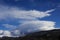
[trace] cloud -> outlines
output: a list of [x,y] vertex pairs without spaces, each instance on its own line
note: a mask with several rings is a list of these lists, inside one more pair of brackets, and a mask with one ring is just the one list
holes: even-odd
[[42,30],[50,30],[56,28],[54,27],[55,23],[56,22],[50,21],[30,21],[26,22],[22,24],[21,23],[19,30],[21,27],[21,30],[28,29],[30,29],[35,30],[33,29]]
[[14,13],[12,15],[16,18],[27,19],[31,19],[42,18],[46,16],[50,16],[50,13],[49,15],[47,11],[47,13],[38,11],[36,10],[28,10],[30,11],[22,10],[17,10],[12,12]]
[[[54,24],[55,26],[55,22],[51,21],[41,21],[37,18],[41,18],[40,19],[51,15],[50,12],[52,12],[56,9],[53,9],[45,11],[31,10],[23,10],[16,7],[11,7],[5,6],[1,6],[0,9],[0,20],[3,20],[1,19],[5,20],[10,19],[8,20],[13,19],[13,21],[15,17],[15,19],[19,19],[19,23],[22,23],[16,26],[8,24],[4,24],[1,26],[3,26],[12,30],[13,31],[3,31],[3,34],[1,35],[8,36],[21,36],[25,34],[39,30],[41,31],[44,30],[42,31],[55,29]],[[16,29],[16,27],[17,27],[17,28]],[[14,29],[13,30],[13,28],[14,28]],[[2,34],[2,31],[1,32]]]
[[0,30],[1,32],[0,33],[0,37],[6,36],[11,37],[12,37],[11,32],[7,30]]
[[8,7],[0,7],[0,19],[6,19],[10,17],[12,18],[25,19],[34,19],[34,20],[38,18],[41,18],[52,15],[48,13],[51,13],[49,12],[55,11],[53,9],[45,11],[46,12],[34,10],[19,10],[21,9],[10,7],[12,8]]
[[46,13],[52,12],[56,9],[51,9],[53,10],[47,10]]
[[11,37],[11,35],[10,31],[4,31],[3,35],[6,36]]
[[3,30],[0,30],[0,34],[4,33],[3,32]]
[[[19,30],[14,30],[14,32],[6,30],[0,30],[1,32],[0,33],[0,37],[6,37],[4,36],[9,37],[19,37],[19,34],[21,37],[20,32]],[[14,34],[13,35],[13,33],[14,33]]]
[[[14,27],[12,24],[11,26],[13,26],[13,27],[11,27],[10,26],[9,24],[3,24],[7,26],[4,27],[7,27],[11,29],[13,30],[10,31],[6,32],[8,31],[5,32],[4,30],[4,36],[10,36],[15,37],[24,36],[29,33],[31,32],[40,31],[44,31],[49,30],[56,29],[55,26],[55,22],[51,21],[43,21],[38,20],[34,21],[28,21],[24,22],[21,24],[16,27],[18,28],[15,28]],[[13,29],[11,28],[14,28],[15,29]],[[8,25],[9,25],[9,26],[8,27]],[[2,32],[1,31],[1,33],[2,33]],[[5,35],[5,33],[6,33],[6,34]]]
[[[20,32],[20,30],[14,29],[16,30],[12,30],[11,33],[13,37],[16,37],[23,36],[23,34],[24,33]],[[21,35],[21,33],[22,33],[22,34]]]
[[10,29],[11,30],[17,28],[16,26],[8,24],[4,24],[1,26],[5,26],[3,27]]

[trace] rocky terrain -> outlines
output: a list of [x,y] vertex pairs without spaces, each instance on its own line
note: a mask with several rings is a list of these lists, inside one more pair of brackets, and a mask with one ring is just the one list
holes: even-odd
[[60,29],[56,29],[52,30],[46,31],[41,31],[28,34],[26,36],[22,37],[18,37],[14,38],[10,37],[4,37],[0,38],[0,40],[60,40]]

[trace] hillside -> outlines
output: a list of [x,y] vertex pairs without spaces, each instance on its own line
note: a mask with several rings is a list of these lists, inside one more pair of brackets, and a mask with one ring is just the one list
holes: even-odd
[[60,29],[53,29],[55,30],[43,31],[32,33],[30,34],[25,36],[25,37],[22,38],[22,40],[60,40]]

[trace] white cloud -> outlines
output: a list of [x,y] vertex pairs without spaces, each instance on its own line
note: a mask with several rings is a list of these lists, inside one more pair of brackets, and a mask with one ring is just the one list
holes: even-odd
[[15,37],[23,36],[23,33],[21,34],[20,30],[16,29],[18,30],[12,30],[12,36]]
[[14,33],[16,34],[20,34],[20,30],[15,30]]
[[46,12],[34,10],[20,10],[17,8],[10,7],[12,8],[7,7],[3,6],[5,7],[0,7],[0,19],[5,19],[9,17],[22,19],[34,19],[41,18],[52,15],[48,13],[51,13],[49,12],[55,11],[53,9],[45,11]]
[[55,27],[55,22],[51,21],[30,21],[23,23],[20,25],[18,26],[21,28],[17,28],[21,30],[27,29],[25,30],[30,30],[31,28],[32,32],[34,30],[48,30],[55,29],[54,25]]
[[11,37],[12,37],[11,32],[7,30],[0,30],[1,32],[0,33],[0,37],[6,36]]
[[0,34],[4,33],[3,32],[3,30],[0,30]]
[[[13,34],[18,35],[22,33],[24,34],[25,33],[29,32],[33,32],[37,30],[41,30],[39,31],[46,30],[50,30],[55,29],[54,24],[55,26],[55,22],[51,21],[41,21],[37,19],[39,18],[41,18],[52,15],[48,13],[50,13],[51,12],[55,10],[53,9],[45,11],[31,10],[22,10],[17,8],[2,6],[4,7],[0,7],[0,21],[2,19],[6,20],[5,19],[11,18],[19,19],[23,19],[25,21],[20,20],[20,22],[23,24],[18,25],[17,28],[15,30],[11,30],[14,32],[6,31],[4,31],[3,35],[8,36],[14,35],[13,36],[15,35]],[[15,26],[8,24],[3,24],[3,26],[5,26],[7,28],[11,28],[11,29],[15,27],[17,26]],[[13,20],[14,20],[15,19],[13,19]],[[1,31],[1,33],[2,33],[2,32]],[[18,33],[17,34],[17,32],[18,32]]]
[[56,9],[51,9],[53,10],[47,10],[46,13],[49,13],[55,10]]
[[11,32],[9,31],[4,31],[3,34],[5,36],[11,37]]
[[13,29],[18,28],[16,26],[8,24],[4,24],[1,26],[7,27],[5,28]]
[[31,19],[42,18],[46,16],[50,16],[51,15],[47,12],[42,12],[35,10],[28,10],[30,11],[22,10],[14,10],[10,11],[14,14],[12,14],[15,18],[24,19]]

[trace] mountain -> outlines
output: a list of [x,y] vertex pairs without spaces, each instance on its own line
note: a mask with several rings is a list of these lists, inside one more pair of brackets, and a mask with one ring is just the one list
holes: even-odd
[[16,38],[12,37],[4,37],[0,38],[0,40],[60,40],[60,29],[54,29],[54,30],[42,31],[41,31],[30,33],[23,37],[14,37]]
[[37,32],[29,34],[22,38],[21,40],[60,40],[60,29],[53,29],[55,30],[43,31]]

